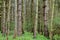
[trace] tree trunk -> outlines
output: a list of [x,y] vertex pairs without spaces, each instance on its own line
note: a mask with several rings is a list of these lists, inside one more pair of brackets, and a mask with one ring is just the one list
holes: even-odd
[[3,7],[4,7],[3,10],[2,21],[2,27],[3,35],[4,35],[6,31],[6,28],[5,25],[6,27],[5,23],[5,19],[6,11],[5,6],[6,8],[5,4],[5,1],[2,2],[4,2]]
[[13,38],[16,38],[17,34],[17,0],[15,0],[15,11],[14,9],[15,15],[15,23],[14,34]]
[[17,2],[17,6],[18,16],[18,36],[21,36],[22,34],[22,0],[18,0]]
[[9,28],[10,30],[10,14],[11,4],[11,0],[9,0],[8,3],[8,8],[7,19],[7,34],[6,32],[7,39],[5,40],[8,40],[9,30],[10,32]]
[[[53,23],[54,11],[54,1],[56,0],[51,0],[50,2],[51,14],[51,25],[50,29],[50,33],[49,37],[50,35],[50,40],[53,40],[53,30],[54,32],[53,27]],[[51,4],[51,2],[52,2],[52,3]]]
[[15,20],[14,19],[14,2],[12,2],[16,0],[12,0],[11,3],[11,21]]
[[34,35],[33,35],[35,39],[36,37],[37,30],[38,22],[38,0],[33,0],[34,6],[35,10],[34,8],[35,18],[34,23],[35,21],[34,26]]
[[[25,29],[26,25],[26,0],[23,0],[23,6],[21,7],[23,7],[22,11],[23,17],[23,26]],[[23,29],[23,28],[22,27],[22,29]],[[24,31],[23,32],[24,34]]]
[[47,14],[49,9],[48,4],[48,0],[43,0],[44,3],[43,10],[44,22],[44,36],[48,37],[49,34],[48,29],[47,17]]

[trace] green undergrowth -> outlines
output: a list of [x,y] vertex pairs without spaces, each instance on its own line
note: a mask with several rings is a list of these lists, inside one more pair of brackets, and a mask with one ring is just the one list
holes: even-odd
[[56,34],[57,35],[54,35],[53,39],[56,40],[60,40],[60,35]]
[[[49,40],[50,39],[48,39],[42,35],[37,34],[36,38],[34,39],[33,38],[33,34],[28,32],[25,32],[22,36],[18,37],[17,37],[14,39],[13,39],[13,35],[9,35],[8,38],[8,40]],[[0,32],[0,40],[6,40],[6,35],[4,38]]]

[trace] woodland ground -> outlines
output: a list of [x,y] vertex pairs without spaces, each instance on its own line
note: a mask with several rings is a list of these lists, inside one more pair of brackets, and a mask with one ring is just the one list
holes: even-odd
[[[33,34],[28,32],[25,32],[21,37],[17,37],[14,39],[13,39],[13,35],[9,35],[8,40],[48,40],[50,39],[48,39],[42,35],[39,35],[37,32],[37,35],[35,39],[33,39]],[[0,40],[5,40],[6,39],[6,35],[4,38],[0,32]]]
[[[37,35],[35,39],[33,39],[33,34],[29,32],[25,32],[22,36],[18,37],[17,37],[14,39],[13,39],[13,35],[11,33],[8,37],[8,40],[46,40],[50,40],[48,38],[44,37],[44,36],[37,33]],[[0,40],[6,40],[6,36],[2,36],[1,32],[0,34]],[[54,40],[60,40],[60,36],[56,35],[52,38],[54,38]]]

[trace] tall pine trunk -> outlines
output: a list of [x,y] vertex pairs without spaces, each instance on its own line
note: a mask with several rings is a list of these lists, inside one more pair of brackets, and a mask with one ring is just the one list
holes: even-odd
[[10,32],[9,28],[10,30],[10,14],[11,4],[11,0],[9,0],[8,3],[8,7],[7,18],[7,32],[6,36],[7,34],[7,39],[5,40],[8,40],[9,30]]
[[18,36],[21,36],[22,34],[22,0],[17,0],[17,7],[18,19]]
[[14,19],[14,1],[16,0],[11,0],[11,21],[15,20]]
[[34,23],[35,21],[34,26],[34,35],[33,35],[35,39],[36,37],[37,30],[38,22],[38,0],[33,0],[34,6],[35,10],[34,8],[35,18]]
[[13,38],[16,38],[17,34],[17,0],[15,0],[15,5],[14,9],[15,7],[14,13],[15,11],[15,23],[14,34]]
[[43,12],[44,20],[44,36],[48,37],[49,34],[48,29],[48,25],[47,20],[48,22],[47,17],[47,15],[49,7],[48,4],[48,0],[43,0],[43,4],[44,4],[43,8]]
[[5,25],[6,27],[5,23],[5,19],[6,11],[5,6],[6,8],[5,1],[3,1],[3,8],[4,6],[3,10],[2,21],[2,26],[3,36],[5,34],[6,30],[4,29],[6,29]]
[[26,27],[26,0],[23,0],[23,5],[22,3],[23,7],[22,5],[23,8],[22,10],[23,18],[23,27]]
[[[56,0],[51,0],[50,3],[51,15],[51,25],[50,29],[50,33],[49,37],[50,35],[50,40],[53,40],[53,30],[54,32],[53,27],[53,23],[54,11],[54,1]],[[51,2],[52,2],[52,3],[51,4]]]

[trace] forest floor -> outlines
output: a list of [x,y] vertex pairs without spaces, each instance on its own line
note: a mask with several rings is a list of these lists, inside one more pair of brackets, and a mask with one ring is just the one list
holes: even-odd
[[[25,32],[22,36],[18,37],[17,37],[14,39],[13,39],[13,35],[9,35],[8,38],[8,40],[49,40],[50,39],[48,39],[42,35],[37,34],[36,38],[34,39],[33,38],[33,34],[28,32]],[[0,40],[6,40],[6,35],[4,38],[0,32]]]
[[[27,32],[25,32],[22,36],[14,38],[13,39],[13,35],[12,34],[14,33],[10,33],[9,37],[8,35],[8,40],[50,40],[44,36],[37,33],[36,37],[37,38],[33,39],[33,33]],[[0,40],[6,40],[7,38],[7,36],[2,36],[2,33],[0,31]],[[60,36],[58,35],[54,35],[53,38],[53,40],[60,40]]]

